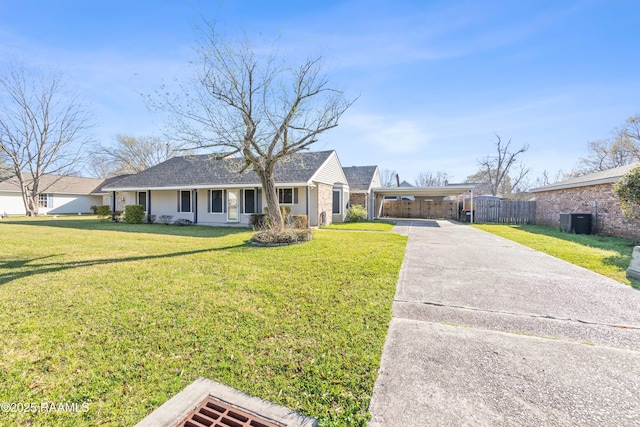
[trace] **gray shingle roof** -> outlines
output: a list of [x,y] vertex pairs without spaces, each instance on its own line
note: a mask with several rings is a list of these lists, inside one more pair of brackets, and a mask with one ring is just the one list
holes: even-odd
[[[260,185],[260,180],[254,171],[248,171],[242,174],[238,173],[243,164],[243,160],[239,158],[232,158],[216,159],[210,155],[190,155],[192,156],[175,157],[141,172],[117,180],[107,186],[102,186],[103,190],[113,190],[129,188],[167,188],[213,185]],[[309,181],[314,174],[334,151],[323,151],[321,152],[312,152],[298,153],[282,158],[276,166],[274,175],[276,183],[300,183]]]
[[351,167],[342,167],[347,180],[350,190],[354,191],[366,191],[370,188],[377,166],[355,166]]
[[615,182],[623,176],[632,171],[636,167],[640,166],[640,162],[639,162],[610,169],[569,179],[564,181],[537,188],[531,189],[530,192],[538,192],[549,191],[579,187],[594,185],[597,185]]
[[[96,178],[90,178],[71,176],[64,176],[45,174],[40,177],[39,184],[39,188],[42,193],[63,194],[75,194],[86,195],[91,193],[97,186],[101,185],[104,180]],[[15,192],[21,192],[19,181],[17,177],[14,175],[6,179],[0,181],[0,191]],[[24,178],[27,182],[33,179],[30,173],[25,173]]]

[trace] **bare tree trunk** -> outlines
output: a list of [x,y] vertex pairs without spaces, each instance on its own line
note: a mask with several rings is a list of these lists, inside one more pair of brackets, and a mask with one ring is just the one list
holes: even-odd
[[282,215],[280,209],[278,195],[275,186],[275,181],[272,174],[268,174],[264,171],[258,172],[264,192],[271,221],[271,227],[275,230],[280,230],[284,227]]

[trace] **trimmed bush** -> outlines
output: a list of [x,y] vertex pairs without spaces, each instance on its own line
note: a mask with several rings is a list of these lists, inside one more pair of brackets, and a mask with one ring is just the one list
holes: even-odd
[[312,231],[307,229],[303,230],[299,229],[284,229],[280,231],[270,230],[259,231],[250,240],[256,243],[267,246],[271,245],[275,246],[302,243],[313,239]]
[[355,204],[355,205],[350,206],[347,210],[345,222],[361,222],[367,220],[368,215],[366,210],[363,206]]
[[94,215],[98,213],[97,212],[98,206],[97,205],[94,205],[90,206],[90,209]]
[[173,216],[171,215],[162,215],[159,217],[159,221],[164,224],[167,225],[171,224]]
[[125,219],[126,223],[131,224],[139,224],[143,222],[145,218],[144,209],[142,205],[127,205],[125,208]]
[[187,219],[179,218],[181,219],[177,219],[174,223],[175,225],[184,226],[193,225],[193,221]]
[[249,220],[249,225],[255,230],[262,230],[266,228],[267,224],[267,215],[265,214],[255,214],[255,213],[250,215]]
[[156,220],[156,215],[154,215],[150,214],[146,216],[146,222],[152,224],[150,223],[154,223]]
[[292,215],[291,218],[291,227],[293,228],[300,229],[304,229],[308,228],[308,219],[307,215]]
[[96,210],[95,213],[97,214],[98,218],[102,220],[106,220],[110,218],[111,216],[111,211],[109,206],[107,205],[102,205],[100,206],[96,206]]

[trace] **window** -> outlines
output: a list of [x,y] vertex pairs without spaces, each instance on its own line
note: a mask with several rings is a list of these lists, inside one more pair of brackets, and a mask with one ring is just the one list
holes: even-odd
[[47,194],[39,194],[38,197],[38,207],[46,208],[50,207],[49,199],[49,195]]
[[251,189],[246,189],[248,190],[244,190],[244,213],[250,214],[252,213],[256,213],[256,207],[255,190]]
[[138,192],[138,204],[142,206],[144,211],[147,211],[147,193],[145,192]]
[[334,190],[333,193],[333,199],[332,206],[333,204],[332,213],[335,214],[339,214],[341,213],[340,198],[340,191],[338,190]]
[[279,204],[293,204],[293,188],[279,188],[278,191]]
[[187,213],[191,212],[191,191],[179,191],[178,194],[178,212],[187,212]]
[[211,190],[211,212],[214,213],[223,213],[223,190]]

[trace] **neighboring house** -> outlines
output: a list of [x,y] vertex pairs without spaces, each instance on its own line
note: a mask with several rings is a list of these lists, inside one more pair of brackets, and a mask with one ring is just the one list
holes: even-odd
[[[103,179],[77,177],[71,176],[61,176],[45,174],[40,179],[39,185],[41,192],[38,196],[38,208],[40,214],[68,214],[91,213],[90,206],[102,204],[102,196],[91,192],[103,183]],[[26,214],[19,182],[15,175],[0,182],[0,214],[21,215]],[[25,178],[30,179],[28,174]]]
[[364,207],[367,211],[370,219],[374,218],[374,204],[372,201],[372,192],[373,188],[381,187],[381,180],[378,166],[353,166],[343,168],[349,187],[350,197],[349,201],[351,205],[359,205]]
[[618,197],[613,193],[613,184],[623,176],[640,165],[640,162],[578,177],[531,190],[535,194],[536,208],[536,224],[559,227],[560,213],[589,213],[593,215],[593,231],[599,234],[631,238],[636,239],[640,237],[640,229],[638,221],[631,221],[623,215]]
[[[143,206],[147,214],[156,216],[169,215],[175,220],[186,219],[198,224],[211,225],[248,225],[251,213],[263,213],[266,202],[258,176],[252,171],[239,173],[245,162],[240,158],[215,158],[210,155],[191,155],[180,157],[175,157],[141,172],[115,180],[101,187],[101,191],[111,193],[112,209],[121,205],[114,206],[112,200],[123,201],[122,205],[139,204]],[[276,165],[274,176],[280,204],[291,208],[291,214],[308,216],[309,226],[315,226],[344,221],[350,196],[348,181],[335,151],[297,153],[283,158]]]

